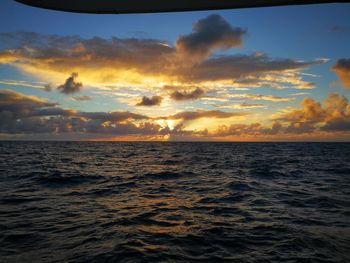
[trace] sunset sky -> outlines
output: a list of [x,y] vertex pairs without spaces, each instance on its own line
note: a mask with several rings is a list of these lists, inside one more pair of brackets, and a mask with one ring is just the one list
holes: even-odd
[[341,4],[262,8],[219,11],[123,15],[95,15],[66,13],[33,8],[8,0],[1,0],[0,8],[0,139],[53,140],[113,140],[208,141],[296,141],[300,140],[321,141],[350,141],[350,4]]

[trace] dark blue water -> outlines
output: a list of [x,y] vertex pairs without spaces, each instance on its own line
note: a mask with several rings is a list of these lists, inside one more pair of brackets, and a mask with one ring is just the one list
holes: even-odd
[[350,262],[350,144],[340,143],[100,143],[78,142],[0,142],[0,262],[241,262]]

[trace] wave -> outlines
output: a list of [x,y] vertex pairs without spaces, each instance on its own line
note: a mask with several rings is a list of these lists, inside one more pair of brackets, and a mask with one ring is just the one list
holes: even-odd
[[238,262],[242,263],[275,262],[348,262],[350,238],[349,234],[350,172],[350,144],[318,143],[313,144],[287,143],[148,143],[40,142],[0,142],[0,262],[216,262]]

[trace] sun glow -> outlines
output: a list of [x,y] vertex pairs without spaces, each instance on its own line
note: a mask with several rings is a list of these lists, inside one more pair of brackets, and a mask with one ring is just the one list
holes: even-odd
[[176,125],[176,121],[174,120],[166,120],[162,119],[160,120],[156,120],[155,122],[161,126],[163,128],[170,128],[168,129],[172,130],[174,129]]

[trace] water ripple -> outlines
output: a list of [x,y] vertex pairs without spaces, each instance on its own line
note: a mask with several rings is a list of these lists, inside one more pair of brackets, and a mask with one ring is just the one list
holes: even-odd
[[276,262],[348,262],[350,247],[350,144],[328,143],[108,143],[66,142],[0,142],[0,262],[237,262],[241,263]]

